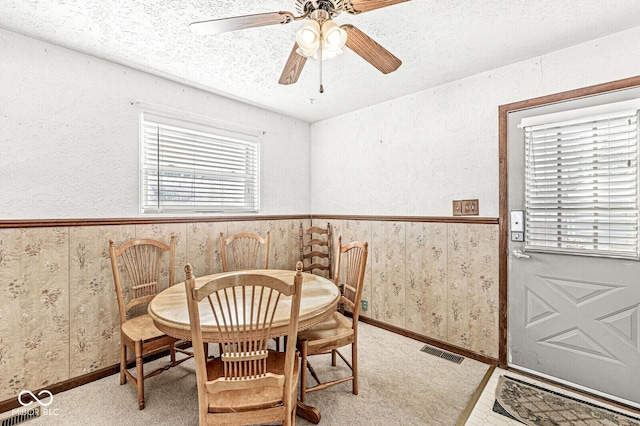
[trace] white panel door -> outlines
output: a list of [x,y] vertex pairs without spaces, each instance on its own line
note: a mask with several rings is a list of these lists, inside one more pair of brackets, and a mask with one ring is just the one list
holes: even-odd
[[[524,241],[513,241],[509,232],[508,295],[508,333],[509,365],[565,381],[640,407],[640,262],[633,260],[524,251]],[[508,135],[509,211],[525,211],[524,191],[525,149],[523,133],[517,126],[523,116],[539,114],[541,112],[521,111],[510,113]],[[566,108],[566,105],[557,105],[543,112]],[[621,96],[634,97],[630,91]],[[594,102],[590,99],[579,102]]]

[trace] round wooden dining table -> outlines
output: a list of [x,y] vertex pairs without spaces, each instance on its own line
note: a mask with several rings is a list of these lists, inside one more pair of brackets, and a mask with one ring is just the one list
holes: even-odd
[[[191,341],[191,331],[184,282],[174,285],[164,290],[155,296],[148,306],[148,312],[157,328],[166,334],[181,340]],[[308,273],[303,273],[303,278],[298,330],[303,330],[323,321],[331,316],[336,309],[340,298],[339,288],[331,281],[323,277]],[[202,309],[200,317],[203,340],[207,342],[220,342],[219,330],[212,315],[205,315],[206,310]],[[317,408],[298,402],[296,413],[301,417],[315,424],[320,421],[320,413]],[[289,270],[282,270],[268,269],[251,271],[259,273],[267,274],[292,283],[296,272]],[[284,334],[289,317],[288,310],[282,310],[284,317],[280,319],[274,317],[274,324],[281,323],[283,327],[274,327],[271,331],[269,337],[278,337]],[[219,275],[231,273],[226,272],[218,274],[196,277],[196,289]],[[290,299],[286,298],[281,303],[290,303]],[[202,303],[207,303],[205,299]]]

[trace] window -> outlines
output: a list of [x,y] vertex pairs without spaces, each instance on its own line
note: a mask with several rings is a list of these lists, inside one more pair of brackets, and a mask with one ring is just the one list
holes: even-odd
[[524,119],[520,126],[524,128],[526,149],[525,170],[526,237],[525,249],[554,252],[638,259],[638,107],[629,108],[629,100],[621,103],[600,108],[599,114],[592,108]]
[[142,112],[141,117],[141,177],[140,181],[141,209],[143,213],[188,212],[257,212],[259,208],[259,160],[258,133],[233,131],[152,113]]

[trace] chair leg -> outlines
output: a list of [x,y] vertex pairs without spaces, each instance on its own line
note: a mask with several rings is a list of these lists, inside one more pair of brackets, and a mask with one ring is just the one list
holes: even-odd
[[121,385],[126,384],[126,376],[125,372],[127,365],[127,346],[121,338],[120,359],[120,383]]
[[357,340],[352,343],[352,373],[353,377],[352,384],[352,393],[357,396],[358,392],[358,371],[357,348]]
[[294,398],[293,402],[292,400],[292,405],[290,421],[292,425],[295,425],[296,423],[296,416],[297,404],[297,400]]
[[291,402],[290,400],[284,404],[285,408],[285,416],[282,423],[283,426],[290,426],[291,424],[291,419],[290,415],[291,411]]
[[335,349],[331,351],[331,360],[332,358],[331,364],[334,368],[336,365],[336,351]]
[[170,352],[171,366],[175,366],[176,364],[176,358],[175,343],[171,343],[173,344],[170,344]]
[[136,341],[135,344],[136,368],[136,375],[137,373],[136,381],[138,396],[139,409],[141,410],[145,408],[144,393],[144,373],[143,368],[142,345],[142,341]]
[[306,399],[306,390],[307,368],[307,354],[308,350],[307,341],[303,340],[301,344],[301,357],[300,370],[301,368],[300,375],[301,379],[300,390],[300,401],[304,403]]
[[308,360],[307,362],[307,369],[308,371],[314,379],[315,379],[316,383],[320,384],[322,383],[311,363]]

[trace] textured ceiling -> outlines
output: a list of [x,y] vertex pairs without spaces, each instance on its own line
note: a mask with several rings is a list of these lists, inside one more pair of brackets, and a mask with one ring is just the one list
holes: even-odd
[[576,44],[640,25],[640,2],[636,0],[509,0],[414,0],[354,16],[344,13],[333,19],[339,24],[352,23],[404,62],[396,72],[384,75],[347,48],[341,56],[323,62],[324,94],[318,91],[319,69],[317,60],[308,60],[297,83],[289,86],[278,85],[278,79],[295,40],[295,33],[304,21],[202,37],[189,32],[188,24],[195,21],[283,10],[295,13],[294,0],[2,0],[0,4],[0,27],[12,31],[162,76],[311,122],[331,117]]

